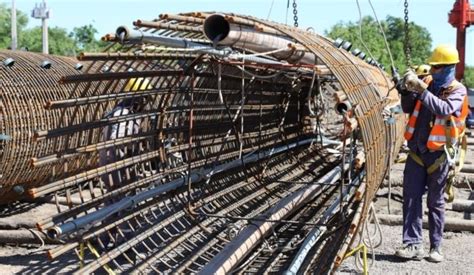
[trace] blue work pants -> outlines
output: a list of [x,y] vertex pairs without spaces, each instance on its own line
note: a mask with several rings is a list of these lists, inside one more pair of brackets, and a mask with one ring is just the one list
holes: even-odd
[[408,156],[404,172],[403,187],[403,244],[418,244],[422,243],[422,220],[423,214],[422,197],[425,192],[428,192],[427,201],[430,242],[432,248],[440,246],[442,242],[445,218],[445,207],[444,192],[449,170],[449,166],[446,159],[436,171],[431,174],[427,174],[427,168],[439,158],[444,152],[442,151],[428,152],[421,154],[417,154],[423,161],[424,167],[415,162],[411,157]]

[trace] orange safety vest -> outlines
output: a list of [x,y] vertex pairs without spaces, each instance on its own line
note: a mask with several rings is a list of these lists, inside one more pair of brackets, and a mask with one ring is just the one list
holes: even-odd
[[[467,94],[463,100],[463,104],[461,108],[461,113],[459,117],[453,115],[443,116],[436,116],[435,120],[428,139],[427,148],[434,151],[443,150],[447,139],[449,138],[452,145],[456,144],[460,138],[464,134],[465,126],[465,121],[469,111]],[[417,100],[415,107],[409,119],[404,136],[406,140],[410,140],[413,136],[415,130],[416,122],[418,116],[422,105],[421,100]],[[448,93],[458,86],[462,84],[455,80],[453,80],[446,90]]]

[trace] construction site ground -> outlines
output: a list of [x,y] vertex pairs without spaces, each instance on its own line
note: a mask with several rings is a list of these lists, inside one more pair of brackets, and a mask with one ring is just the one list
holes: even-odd
[[[402,246],[402,225],[389,225],[381,224],[382,236],[383,234],[382,244],[368,254],[368,262],[370,266],[369,273],[372,274],[474,274],[474,263],[471,258],[474,253],[474,232],[462,231],[445,230],[442,250],[445,257],[444,261],[440,263],[435,263],[429,262],[426,258],[420,261],[400,259],[394,255],[396,250]],[[390,173],[392,198],[390,202],[390,214],[402,216],[402,184],[404,164],[395,164],[392,168]],[[472,186],[473,178],[471,174],[463,174],[459,176],[458,184],[458,188],[455,188],[455,199],[474,200],[474,192],[469,188]],[[382,187],[378,190],[375,202],[375,207],[379,216],[389,213],[388,208],[388,181],[385,181]],[[359,269],[356,266],[354,256],[346,259],[338,270],[338,274],[357,274]],[[446,218],[455,218],[461,220],[466,219],[470,220],[474,219],[474,213],[453,211],[451,202],[446,205]],[[427,257],[430,248],[428,228],[423,230],[423,245]],[[468,149],[466,160],[466,165],[471,165],[474,158],[474,149]],[[427,217],[426,194],[423,198],[424,217]]]
[[[402,225],[386,225],[382,224],[383,243],[368,254],[370,268],[369,274],[474,274],[474,263],[471,258],[474,253],[474,232],[446,231],[442,248],[445,256],[444,263],[432,263],[424,259],[420,261],[400,259],[393,255],[397,249],[402,246]],[[43,263],[49,261],[46,256],[46,251],[53,245],[46,245],[42,247],[38,245],[1,245],[0,250],[0,274],[38,274],[64,272],[77,268],[78,260],[76,256],[71,254],[67,257],[62,257],[60,261],[54,262],[47,266]],[[14,215],[6,217],[4,209],[0,218],[1,224],[7,224],[12,221],[29,220],[33,217],[37,220],[54,213],[56,206],[52,203],[42,203],[38,204],[21,204],[24,208]],[[390,202],[390,214],[402,215],[402,190],[401,186],[404,164],[395,164],[392,168],[390,173],[392,198]],[[375,207],[378,215],[388,214],[388,190],[386,180],[378,192],[375,201]],[[474,193],[469,189],[470,175],[466,175],[466,178],[461,181],[465,182],[455,189],[457,199],[467,199],[474,200]],[[337,274],[356,274],[361,272],[356,268],[354,256],[346,259],[337,271]],[[471,219],[473,214],[453,211],[451,204],[447,204],[447,218]],[[429,249],[428,230],[424,228],[424,247],[427,254]],[[474,151],[468,150],[467,165],[470,165],[470,160],[474,160]],[[425,217],[428,211],[424,206]],[[426,195],[423,203],[426,205]]]

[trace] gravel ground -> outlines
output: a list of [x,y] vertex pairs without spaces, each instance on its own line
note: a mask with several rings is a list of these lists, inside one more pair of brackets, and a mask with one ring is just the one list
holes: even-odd
[[[402,226],[390,226],[382,225],[382,229],[384,234],[382,245],[374,250],[375,260],[369,270],[369,274],[474,274],[474,261],[471,259],[474,252],[474,234],[461,232],[446,232],[443,248],[445,259],[442,263],[432,263],[424,259],[420,261],[400,259],[394,255],[396,249],[401,246],[401,242]],[[350,257],[341,266],[336,274],[357,274],[354,263],[355,257]],[[428,231],[424,230],[425,241],[424,246],[426,253],[429,248],[429,243],[427,239]]]
[[0,275],[15,274],[65,274],[77,267],[78,262],[76,257],[72,254],[62,257],[60,261],[50,262],[52,263],[46,266],[45,267],[44,262],[49,262],[46,255],[46,250],[54,246],[46,246],[40,249],[36,246],[0,246]]
[[[424,259],[420,261],[412,260],[404,260],[399,258],[394,255],[395,251],[402,246],[402,226],[395,226],[381,225],[383,236],[383,241],[381,245],[373,251],[375,253],[368,255],[369,259],[375,256],[375,261],[369,260],[370,265],[369,274],[474,274],[474,261],[471,259],[474,254],[474,233],[466,232],[445,232],[442,248],[445,258],[444,262],[438,263],[432,263]],[[378,191],[378,195],[375,204],[377,213],[387,214],[387,189],[383,188]],[[394,187],[392,192],[396,198],[391,200],[391,214],[402,214],[401,205],[401,201],[402,187]],[[358,274],[358,270],[355,266],[355,257],[349,257],[341,266],[335,274]],[[472,198],[473,194],[469,190],[463,189],[456,189],[456,198],[465,199]],[[466,217],[463,213],[451,211],[451,205],[447,203],[446,210],[446,217],[462,218]],[[425,229],[423,232],[424,240],[423,244],[426,253],[428,253],[430,247],[429,240],[429,232]],[[398,168],[398,172],[391,171],[397,176],[401,176],[399,172],[402,170]],[[426,198],[422,205],[426,205]],[[425,208],[425,217],[428,211]]]
[[[395,250],[401,246],[402,227],[382,225],[383,243],[374,250],[375,260],[369,270],[370,274],[474,274],[474,262],[471,257],[474,253],[474,233],[462,232],[446,232],[443,247],[446,261],[436,264],[424,260],[418,261],[407,261],[401,260],[394,256]],[[48,267],[41,264],[47,261],[46,251],[51,245],[40,249],[36,246],[0,246],[0,275],[13,274],[49,274],[66,273],[78,264],[75,255],[71,254],[61,258],[61,261],[52,262]],[[28,215],[39,218],[49,215],[50,211],[54,211],[54,206],[50,204],[43,204],[26,211],[20,215],[24,217]],[[387,213],[387,188],[381,188],[378,193],[375,205],[378,213]],[[401,214],[401,187],[393,187],[392,191],[394,199],[391,200],[391,214]],[[354,257],[350,257],[342,264],[336,274],[358,274],[354,264]],[[464,214],[449,210],[451,205],[447,204],[447,217],[463,218]],[[471,195],[467,190],[457,189],[456,198],[466,199]],[[398,165],[392,169],[392,177],[401,177],[402,166]],[[424,230],[425,241],[424,246],[426,252],[429,248],[428,231]],[[470,196],[472,200],[474,195]]]

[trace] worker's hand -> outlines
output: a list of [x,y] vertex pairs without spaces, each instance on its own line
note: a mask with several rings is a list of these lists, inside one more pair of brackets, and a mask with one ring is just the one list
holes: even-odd
[[403,80],[404,83],[406,87],[409,91],[421,93],[427,89],[428,85],[424,82],[418,78],[418,77],[413,71],[409,70],[405,73]]

